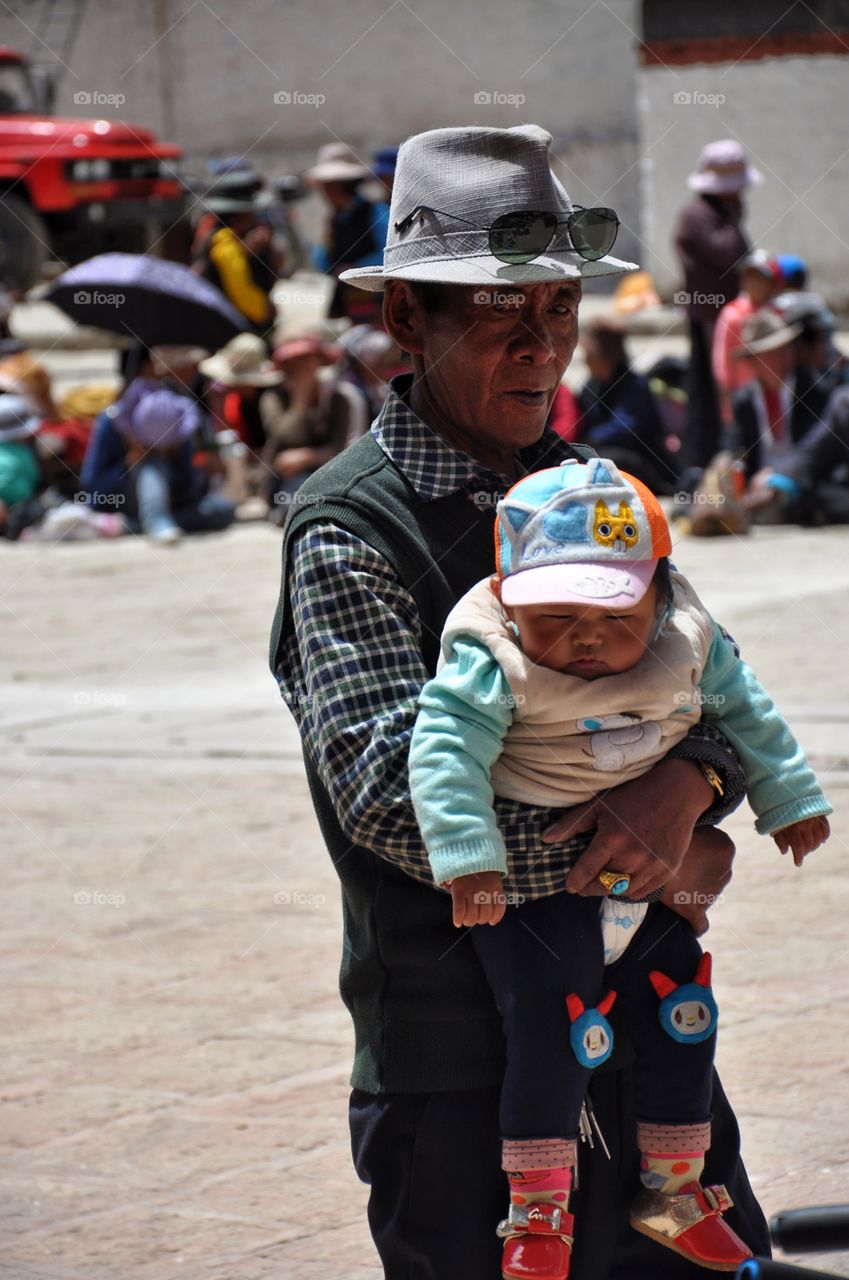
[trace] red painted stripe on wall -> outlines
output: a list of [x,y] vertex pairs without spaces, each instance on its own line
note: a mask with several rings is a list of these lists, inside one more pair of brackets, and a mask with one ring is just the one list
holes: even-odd
[[769,34],[762,37],[749,36],[707,37],[641,42],[638,46],[639,61],[645,66],[687,66],[702,63],[730,63],[760,60],[769,57],[808,56],[824,54],[849,55],[849,31],[841,32],[824,30],[816,33]]

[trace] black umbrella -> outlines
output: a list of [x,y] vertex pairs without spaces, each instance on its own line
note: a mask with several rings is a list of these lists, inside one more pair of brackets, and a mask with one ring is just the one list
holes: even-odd
[[170,344],[199,346],[215,352],[248,327],[246,320],[215,286],[183,265],[146,255],[110,253],[94,257],[69,269],[56,279],[47,294],[48,299],[76,322],[127,335],[148,346]]

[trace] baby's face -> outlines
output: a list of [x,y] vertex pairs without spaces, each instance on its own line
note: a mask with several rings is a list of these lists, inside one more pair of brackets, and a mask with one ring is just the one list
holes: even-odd
[[523,651],[529,659],[536,664],[588,680],[625,671],[636,665],[645,653],[654,630],[656,618],[656,587],[653,582],[639,603],[623,610],[565,604],[525,605],[508,608],[507,612],[517,626]]

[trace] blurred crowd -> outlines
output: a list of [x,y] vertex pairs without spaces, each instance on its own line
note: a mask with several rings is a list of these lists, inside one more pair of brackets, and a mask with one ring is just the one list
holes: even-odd
[[82,539],[141,532],[160,543],[177,542],[183,534],[225,529],[236,519],[265,519],[281,525],[299,486],[308,475],[367,431],[382,404],[389,378],[403,366],[401,354],[384,331],[360,324],[349,328],[334,344],[312,335],[285,340],[270,354],[259,335],[241,333],[216,354],[188,346],[164,346],[134,350],[120,394],[95,386],[56,405],[45,368],[25,352],[0,361],[0,526],[7,537],[28,540]]
[[[47,370],[11,336],[7,323],[16,298],[0,289],[0,535],[27,540],[109,537],[135,531],[165,544],[185,534],[224,529],[236,519],[262,519],[281,526],[304,478],[365,433],[379,411],[391,377],[405,368],[405,357],[381,327],[380,296],[347,286],[337,278],[347,268],[380,264],[387,232],[397,147],[381,148],[365,163],[342,142],[322,146],[311,169],[271,184],[239,158],[210,163],[193,228],[192,268],[226,297],[241,317],[244,331],[216,352],[189,345],[132,345],[121,354],[122,387],[86,387],[55,400]],[[680,212],[675,238],[683,280],[674,302],[687,313],[688,357],[664,356],[639,372],[631,364],[627,337],[634,313],[661,306],[648,274],[625,276],[606,315],[595,315],[580,332],[588,379],[577,393],[561,385],[548,424],[568,440],[587,443],[663,495],[676,495],[676,511],[694,534],[742,532],[753,522],[823,523],[849,520],[849,368],[834,341],[835,319],[822,297],[810,289],[806,265],[796,254],[752,247],[745,230],[745,190],[762,179],[735,141],[705,146],[688,183],[692,195]],[[283,337],[272,290],[279,279],[304,270],[320,271],[332,279],[324,323]],[[307,245],[294,206],[309,190],[319,194],[325,211],[322,243]]]

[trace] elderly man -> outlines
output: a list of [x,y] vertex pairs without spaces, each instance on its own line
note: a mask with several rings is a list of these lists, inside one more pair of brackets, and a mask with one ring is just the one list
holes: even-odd
[[[611,210],[575,211],[549,169],[549,134],[531,125],[507,130],[475,128],[437,130],[408,139],[399,155],[384,265],[345,273],[353,284],[384,291],[386,330],[412,358],[413,374],[396,378],[371,432],[308,480],[284,530],[282,587],[271,645],[271,666],[302,733],[307,774],[322,831],[342,884],[345,932],[340,990],[356,1025],[350,1118],[356,1172],[371,1185],[369,1223],[389,1280],[496,1280],[502,1247],[493,1233],[504,1204],[497,1117],[505,1048],[500,1019],[467,937],[453,930],[449,897],[435,890],[409,796],[407,762],[419,691],[436,666],[442,623],[460,595],[492,570],[494,504],[518,476],[583,454],[544,427],[550,406],[576,345],[581,276],[622,273],[632,266],[609,256],[618,223]],[[603,895],[598,873],[610,865],[630,872],[633,894],[647,896],[664,885],[666,902],[713,894],[728,876],[729,844],[719,833],[692,831],[733,808],[745,785],[736,759],[719,734],[702,724],[651,773],[566,816],[504,800],[496,801],[510,859],[510,888],[537,896],[563,888]],[[572,1279],[691,1277],[701,1270],[629,1229],[627,1210],[638,1172],[628,1046],[593,1078],[590,1095],[612,1157],[596,1145],[582,1160]],[[768,1250],[765,1225],[740,1163],[735,1119],[716,1081],[708,1173],[728,1186],[738,1207],[727,1218],[752,1249]],[[657,905],[643,927],[661,934],[671,921],[667,906]]]

